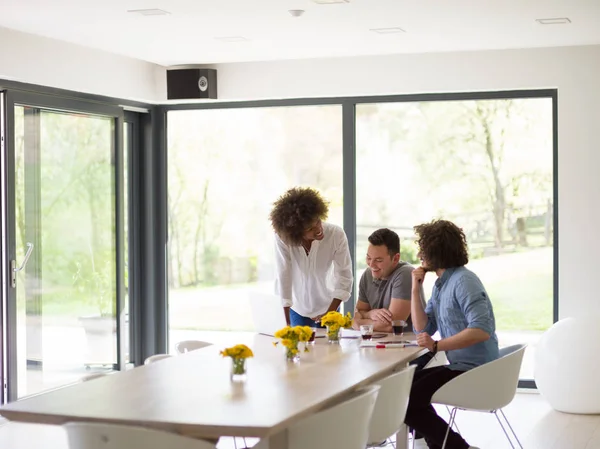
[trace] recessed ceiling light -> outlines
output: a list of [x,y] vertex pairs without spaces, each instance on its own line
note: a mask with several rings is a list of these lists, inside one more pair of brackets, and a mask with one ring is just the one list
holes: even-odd
[[230,43],[241,42],[245,42],[249,41],[248,39],[242,36],[224,36],[222,37],[216,37],[215,39],[220,41],[223,42]]
[[385,28],[382,28],[370,29],[370,31],[379,34],[396,34],[403,33],[406,31],[405,30],[399,27],[389,27]]
[[348,3],[351,1],[349,0],[313,0],[314,3],[319,4],[337,4]]
[[170,15],[170,12],[160,9],[137,9],[135,10],[129,10],[126,12],[130,13],[139,14],[145,16]]
[[571,23],[571,19],[565,17],[563,18],[554,18],[536,19],[536,20],[539,24],[546,25],[567,24]]

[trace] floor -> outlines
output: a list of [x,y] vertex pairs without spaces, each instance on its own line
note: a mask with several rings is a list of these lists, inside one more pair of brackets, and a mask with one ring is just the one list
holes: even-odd
[[[512,403],[504,410],[510,422],[520,439],[524,449],[600,449],[600,415],[573,415],[561,413],[552,410],[548,403],[537,393],[518,393]],[[510,449],[511,447],[493,415],[465,412],[458,412],[457,421],[461,433],[471,445],[484,449]],[[223,439],[219,444],[218,449],[235,449],[232,438]],[[448,414],[445,409],[440,409],[439,414],[447,419]],[[237,438],[237,449],[244,447],[242,439]],[[248,445],[251,446],[255,440],[248,439]]]

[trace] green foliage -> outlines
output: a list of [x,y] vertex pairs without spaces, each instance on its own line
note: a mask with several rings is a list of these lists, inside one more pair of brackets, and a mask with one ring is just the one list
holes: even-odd
[[73,283],[80,298],[86,298],[89,303],[94,306],[95,310],[101,315],[111,315],[113,312],[113,304],[114,290],[110,273],[113,265],[107,260],[98,270],[91,264],[83,264],[78,261],[75,261],[76,270],[73,276]]
[[403,239],[401,242],[400,255],[401,253],[401,259],[411,264],[416,266],[420,265],[420,261],[417,255],[418,254],[418,250],[417,246],[413,240]]

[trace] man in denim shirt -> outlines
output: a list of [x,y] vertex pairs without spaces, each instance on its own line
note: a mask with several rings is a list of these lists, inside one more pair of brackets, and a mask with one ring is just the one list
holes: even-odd
[[[415,372],[405,423],[423,435],[430,449],[438,449],[442,447],[448,425],[435,411],[431,403],[432,395],[443,385],[464,372],[498,358],[498,343],[495,331],[495,320],[492,305],[484,287],[478,277],[464,266],[469,262],[465,233],[453,223],[442,219],[415,226],[421,266],[413,271],[411,303],[411,313],[418,344],[434,354],[438,351],[445,351],[450,364]],[[420,289],[427,271],[435,271],[437,278],[431,297],[424,310],[420,298]],[[458,434],[450,429],[446,446],[449,449],[467,449],[471,446]],[[430,337],[438,331],[442,338],[437,342]]]

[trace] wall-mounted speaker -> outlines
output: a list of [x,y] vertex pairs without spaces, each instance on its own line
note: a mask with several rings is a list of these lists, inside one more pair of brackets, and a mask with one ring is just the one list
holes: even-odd
[[167,70],[167,97],[169,100],[178,99],[217,99],[217,71],[214,69],[204,69],[193,68],[189,69],[171,69]]

